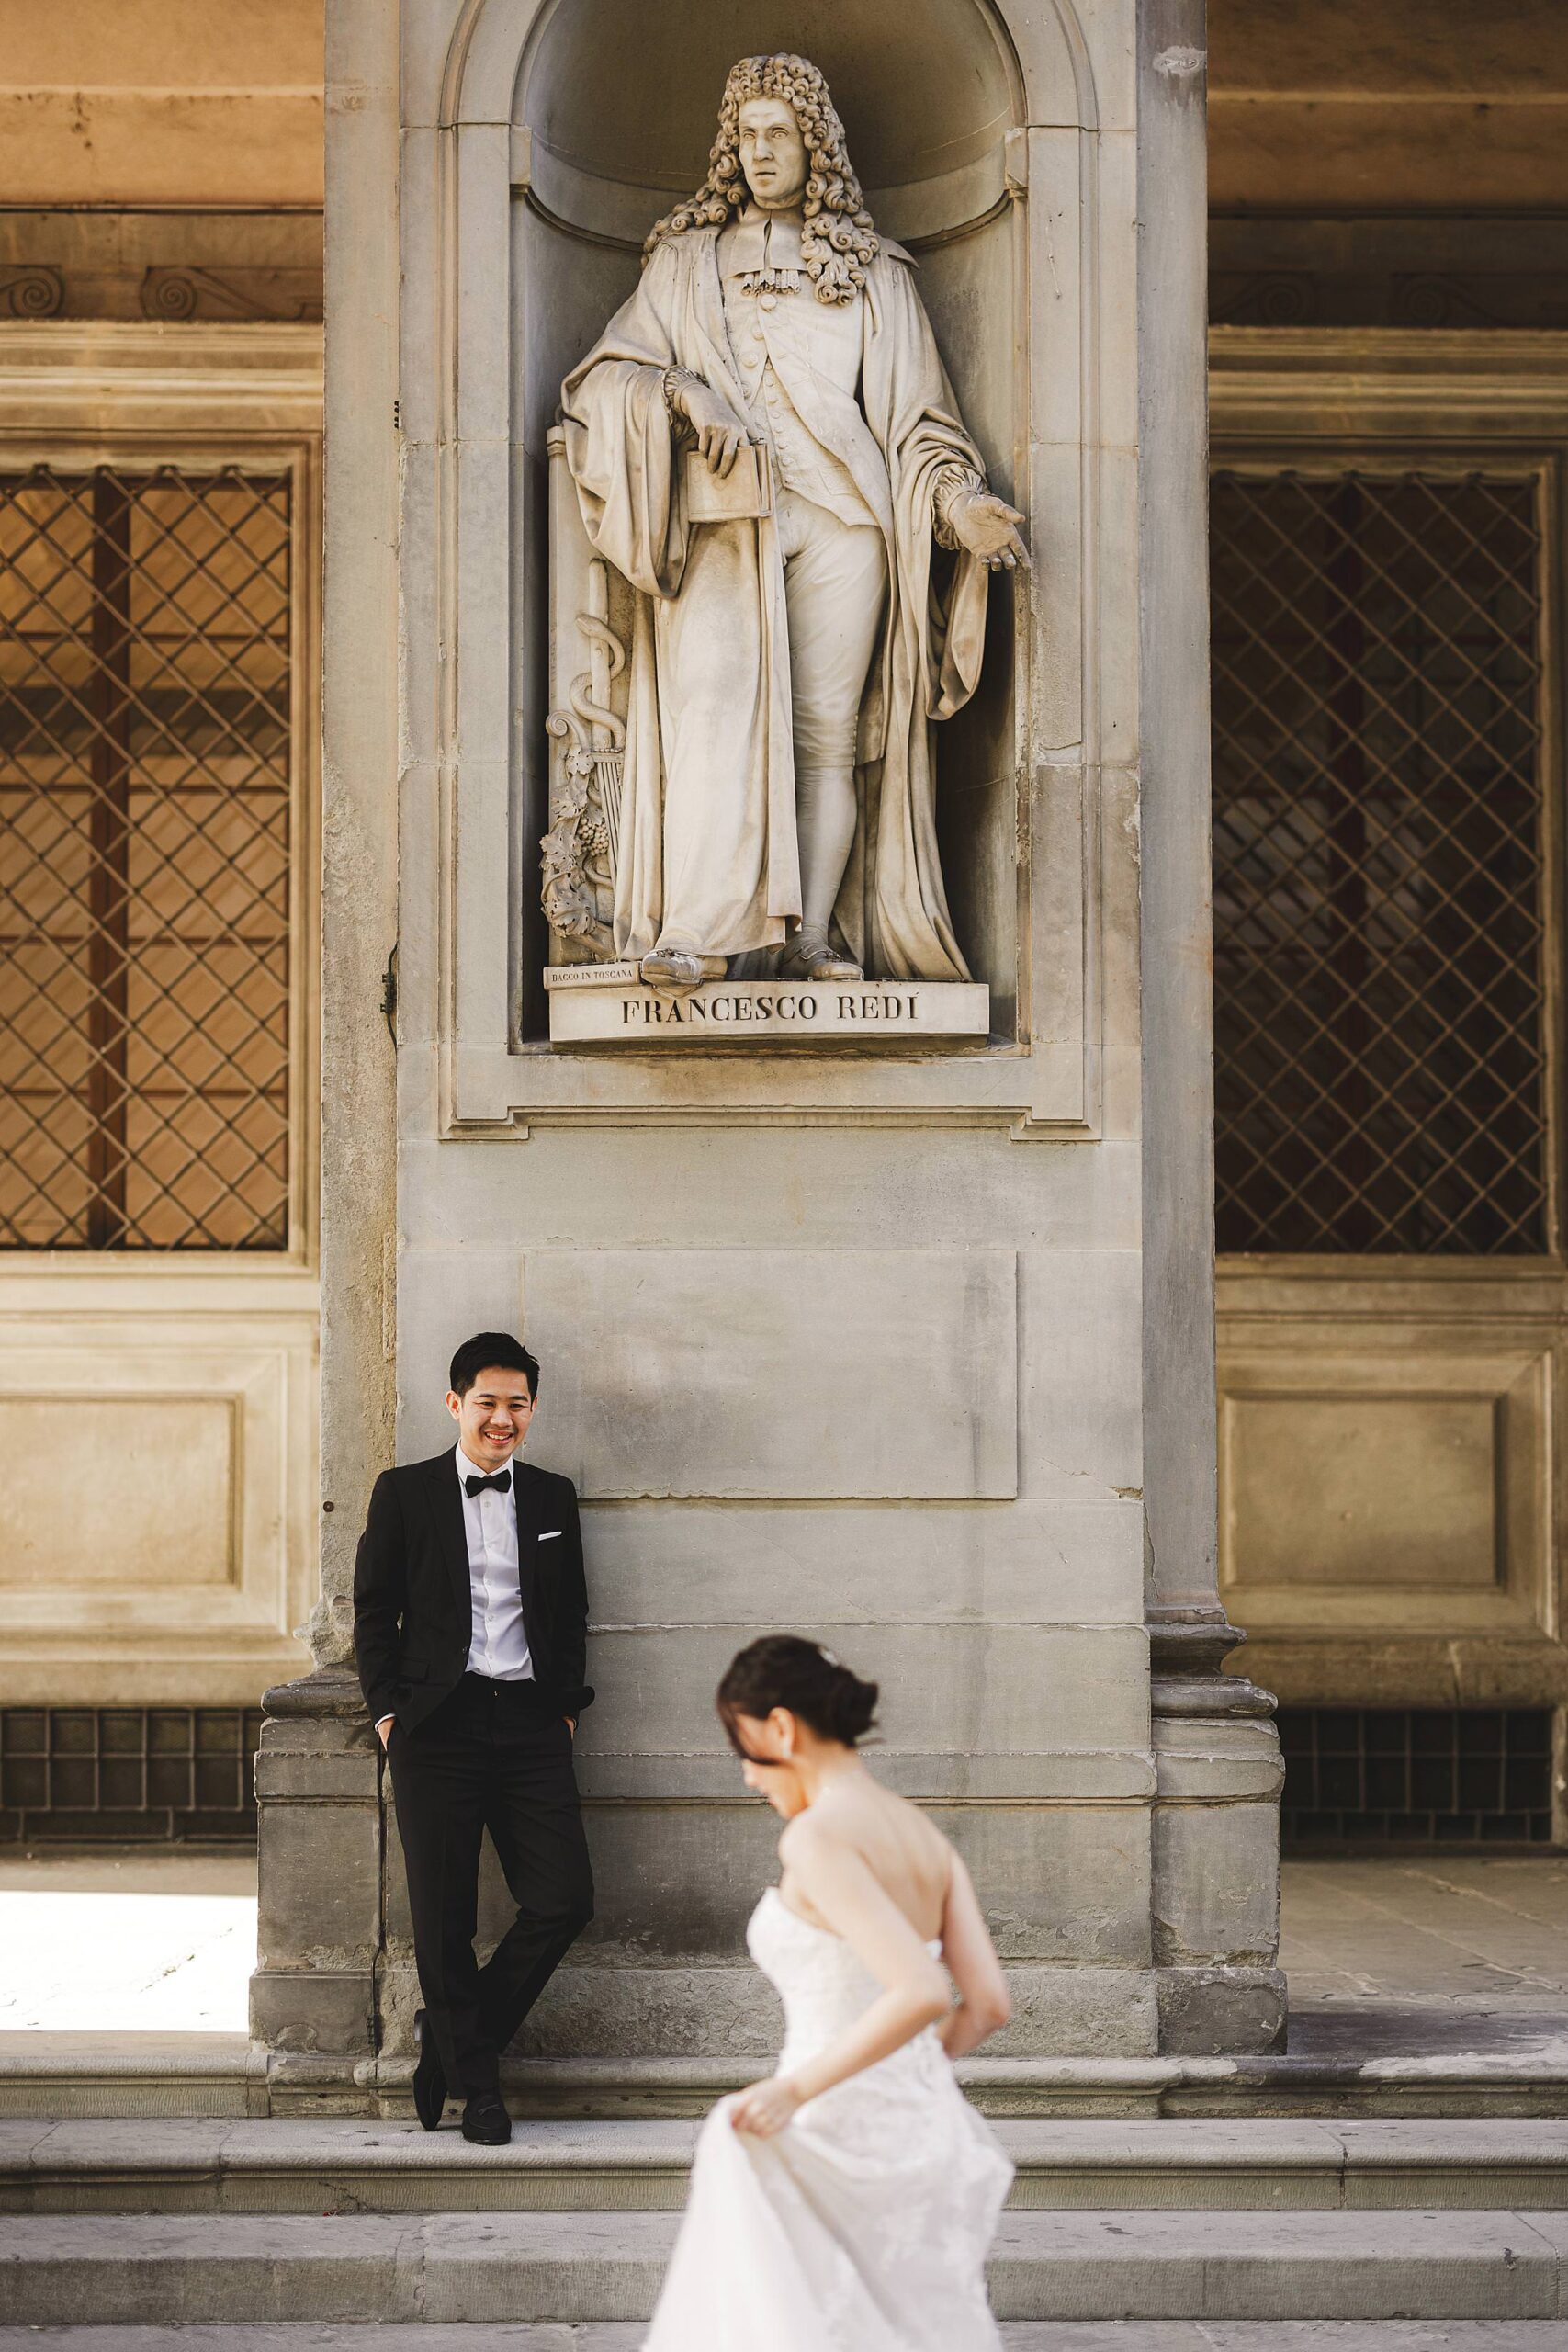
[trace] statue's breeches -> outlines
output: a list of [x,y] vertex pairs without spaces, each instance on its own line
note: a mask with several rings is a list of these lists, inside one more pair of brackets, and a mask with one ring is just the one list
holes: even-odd
[[680,594],[657,608],[659,698],[663,762],[662,907],[660,944],[702,953],[731,955],[779,944],[800,910],[795,780],[796,768],[852,768],[861,703],[878,638],[886,582],[886,554],[879,530],[847,526],[824,509],[784,494],[774,524],[784,560],[783,613],[759,566],[756,526],[745,523],[696,527]]
[[792,735],[796,769],[853,767],[861,703],[878,636],[886,591],[886,563],[883,535],[875,528],[848,526],[825,509],[784,492],[777,522],[784,567],[793,713]]

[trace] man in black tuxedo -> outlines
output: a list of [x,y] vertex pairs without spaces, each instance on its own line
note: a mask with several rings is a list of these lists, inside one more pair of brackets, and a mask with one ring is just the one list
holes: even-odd
[[[373,1489],[355,1566],[355,1650],[365,1700],[386,1751],[404,1852],[421,1992],[414,2103],[425,2130],[437,2128],[447,2095],[464,2098],[464,2135],[487,2145],[509,2140],[511,2124],[500,2093],[499,2058],[592,1911],[592,1882],[571,1757],[577,1719],[594,1695],[584,1680],[587,1602],[576,1494],[570,1479],[516,1460],[537,1399],[539,1364],[514,1337],[492,1331],[466,1341],[452,1359],[447,1406],[457,1427],[457,1445],[431,1460],[383,1472]],[[518,1914],[482,1971],[474,1954],[482,1833],[488,1826]]]

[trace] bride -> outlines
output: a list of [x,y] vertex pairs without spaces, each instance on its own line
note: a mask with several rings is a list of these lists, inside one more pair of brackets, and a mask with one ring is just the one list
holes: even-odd
[[699,2138],[689,2203],[644,2352],[994,2352],[1000,2340],[987,2301],[982,2267],[1012,2174],[1008,2158],[960,2092],[951,2064],[1009,2019],[1006,1984],[966,1870],[952,1846],[912,1804],[877,1784],[855,1750],[872,1724],[877,1692],[813,1642],[773,1634],[739,1652],[720,1681],[716,1704],[748,1783],[784,1817],[780,1883],[764,1893],[749,1924],[750,1951],[783,1996],[787,2033],[776,2073],[716,2107]]

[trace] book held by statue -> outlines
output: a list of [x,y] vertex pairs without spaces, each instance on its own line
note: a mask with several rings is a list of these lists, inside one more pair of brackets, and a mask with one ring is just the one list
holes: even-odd
[[774,511],[770,451],[764,447],[748,443],[739,448],[729,476],[721,479],[694,447],[684,454],[684,475],[687,516],[691,523],[720,523],[763,517]]

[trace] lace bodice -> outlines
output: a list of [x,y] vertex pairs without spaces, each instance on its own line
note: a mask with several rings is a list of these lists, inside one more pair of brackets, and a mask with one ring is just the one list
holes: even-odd
[[[751,1957],[775,1987],[784,2004],[786,2038],[780,2061],[781,2072],[804,2063],[850,2025],[877,1998],[883,1989],[841,1938],[793,1912],[775,1885],[766,1890],[751,1916],[747,1939]],[[904,2062],[907,2067],[919,2069],[934,2057],[945,2060],[933,2030],[928,2030],[874,2071]],[[931,1951],[940,1956],[941,1944],[932,1942]]]

